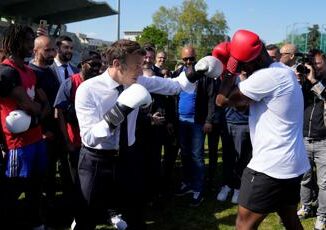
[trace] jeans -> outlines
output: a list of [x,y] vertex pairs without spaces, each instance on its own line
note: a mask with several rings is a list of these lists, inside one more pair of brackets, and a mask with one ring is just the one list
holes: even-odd
[[223,154],[222,152],[223,166],[223,184],[227,185],[232,188],[236,189],[240,188],[242,172],[246,167],[250,160],[252,155],[252,149],[249,131],[249,128],[247,124],[238,124],[226,123],[222,136]]
[[326,216],[326,140],[321,140],[317,141],[309,140],[305,137],[304,141],[309,160],[311,165],[311,169],[305,173],[302,179],[301,184],[301,190],[300,194],[301,198],[302,205],[310,205],[315,199],[318,192],[318,203],[317,216]]
[[185,183],[191,186],[193,190],[200,192],[203,190],[203,187],[205,175],[204,152],[204,138],[205,138],[203,130],[203,124],[192,123],[187,121],[179,121],[180,149],[181,147],[181,158],[183,166],[183,179]]

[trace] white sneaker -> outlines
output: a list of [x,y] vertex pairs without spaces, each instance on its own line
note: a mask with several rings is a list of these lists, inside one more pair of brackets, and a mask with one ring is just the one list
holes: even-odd
[[72,223],[70,228],[72,229],[70,230],[74,230],[74,229],[76,225],[76,223],[75,218]]
[[325,230],[326,228],[326,217],[318,216],[317,216],[314,228],[316,230]]
[[234,189],[233,195],[231,201],[233,204],[238,204],[238,200],[239,194],[240,191],[238,189]]
[[127,228],[127,224],[121,217],[121,215],[115,215],[117,216],[113,216],[111,219],[112,224],[116,229],[121,230],[125,230]]
[[217,196],[217,200],[221,201],[225,201],[227,198],[228,194],[231,190],[231,188],[226,185],[222,187],[218,195]]

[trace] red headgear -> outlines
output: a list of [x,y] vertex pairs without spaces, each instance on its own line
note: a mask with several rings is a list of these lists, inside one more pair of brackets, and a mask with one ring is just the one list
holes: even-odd
[[234,35],[230,44],[230,57],[227,64],[227,70],[231,72],[232,73],[236,73],[239,62],[245,62],[243,63],[249,62],[253,60],[258,57],[261,52],[263,45],[258,35],[250,31],[246,30],[238,30]]

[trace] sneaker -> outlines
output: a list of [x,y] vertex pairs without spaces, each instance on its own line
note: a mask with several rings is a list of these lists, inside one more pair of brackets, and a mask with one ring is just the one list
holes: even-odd
[[183,182],[182,182],[180,187],[178,191],[177,191],[175,195],[178,196],[182,196],[187,194],[195,192],[189,187],[191,186],[189,186]]
[[217,196],[217,200],[221,201],[225,201],[226,200],[228,195],[231,190],[231,188],[226,185],[222,187],[218,195]]
[[321,216],[317,216],[314,228],[316,230],[326,230],[326,217]]
[[74,219],[71,225],[70,229],[73,230],[75,229],[76,223],[75,219]]
[[297,211],[297,215],[301,220],[304,219],[311,217],[315,216],[314,215],[314,212],[311,206],[303,205],[302,205],[300,209]]
[[240,191],[238,189],[234,189],[233,195],[231,201],[233,204],[238,204],[238,200],[239,194]]
[[121,215],[117,215],[115,216],[114,216],[111,218],[111,222],[114,228],[118,229],[119,230],[125,230],[127,228],[127,224],[121,217]]
[[192,207],[197,207],[202,203],[203,199],[203,197],[202,192],[193,192],[193,196],[191,200],[190,205]]

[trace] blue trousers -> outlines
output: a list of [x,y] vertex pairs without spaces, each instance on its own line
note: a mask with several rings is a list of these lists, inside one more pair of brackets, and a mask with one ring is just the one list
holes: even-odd
[[183,181],[187,184],[191,186],[193,190],[201,192],[203,188],[205,176],[204,151],[204,144],[205,136],[203,130],[203,124],[192,123],[187,121],[179,121],[179,134],[180,140],[181,156],[183,167]]

